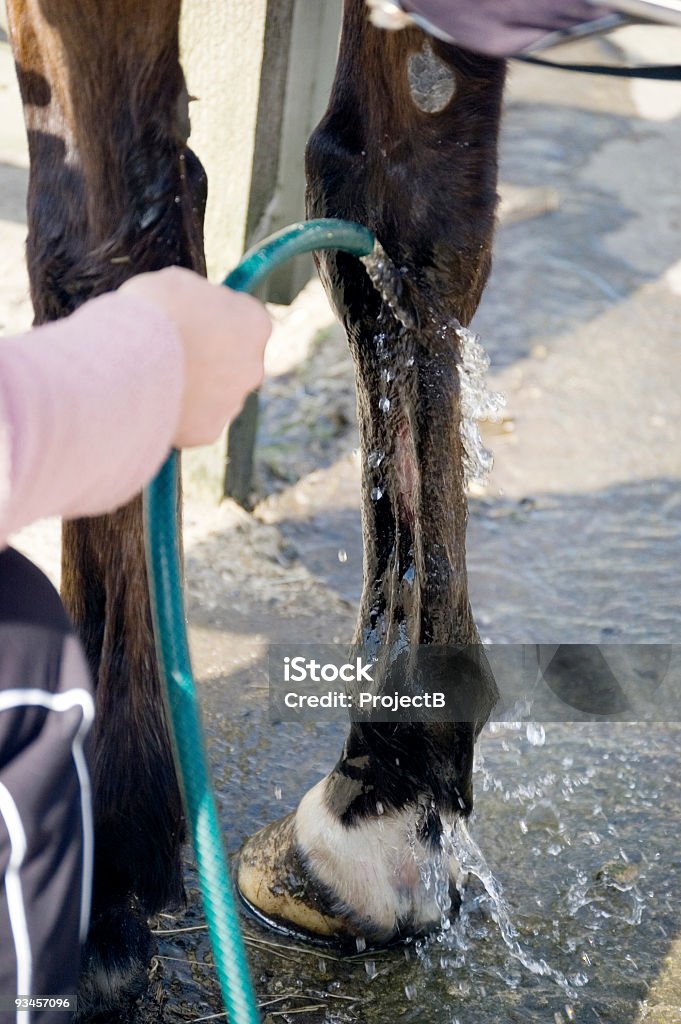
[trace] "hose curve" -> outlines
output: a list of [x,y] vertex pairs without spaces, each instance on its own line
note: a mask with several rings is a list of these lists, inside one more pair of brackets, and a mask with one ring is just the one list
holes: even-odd
[[[165,688],[169,724],[185,808],[195,851],[200,886],[217,975],[230,1024],[257,1024],[260,1020],[225,855],[208,765],[198,699],[191,668],[182,589],[182,572],[176,510],[179,476],[179,453],[174,450],[144,493],[144,517],[147,569],[159,669]],[[291,225],[251,249],[222,283],[235,290],[251,293],[275,269],[294,256],[315,250],[336,249],[361,257],[372,252],[375,240],[370,230],[349,221],[322,219]]]

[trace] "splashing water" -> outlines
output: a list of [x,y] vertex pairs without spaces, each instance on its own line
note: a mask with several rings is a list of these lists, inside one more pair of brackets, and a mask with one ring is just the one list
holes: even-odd
[[466,485],[475,482],[480,484],[484,483],[493,466],[493,456],[483,444],[477,421],[485,419],[494,421],[499,419],[506,400],[502,394],[490,391],[487,386],[486,375],[490,365],[490,361],[477,335],[455,321],[455,332],[460,342],[460,361],[458,368],[461,391],[461,423],[460,430],[464,451],[464,469]]
[[[451,916],[452,904],[450,892],[450,876],[452,859],[459,865],[461,882],[468,875],[474,875],[482,884],[490,904],[490,913],[511,956],[522,964],[530,973],[552,979],[570,999],[576,997],[575,987],[581,987],[588,982],[587,976],[581,972],[569,977],[552,967],[543,959],[535,959],[521,944],[511,917],[511,912],[500,885],[463,820],[458,818],[455,825],[444,823],[439,851],[424,858],[420,856],[415,831],[410,829],[407,836],[412,855],[417,864],[423,888],[433,900],[441,915],[440,933],[436,938],[437,942],[464,951],[469,947],[466,937],[466,915],[460,912],[453,927]],[[416,943],[417,953],[426,965],[430,964],[424,943]],[[464,885],[457,883],[460,893]]]
[[[488,390],[486,376],[490,362],[477,334],[462,326],[454,317],[440,325],[438,333],[442,338],[452,328],[459,341],[460,360],[457,366],[461,391],[461,416],[460,431],[464,454],[464,477],[467,488],[472,482],[483,486],[493,466],[493,456],[483,443],[478,424],[479,420],[499,421],[505,402],[504,395]],[[417,328],[416,320],[405,299],[403,274],[404,268],[398,269],[387,254],[377,239],[372,252],[360,258],[372,283],[396,319],[407,329]],[[380,411],[388,412],[391,401],[384,395],[379,402]],[[384,378],[388,383],[394,375],[384,369]],[[407,365],[413,365],[414,360],[411,356]],[[384,339],[385,335],[378,335],[378,339]]]
[[404,288],[402,276],[377,239],[372,252],[360,258],[372,283],[397,320],[406,328],[413,328],[415,324],[413,315],[407,308],[404,298]]
[[450,891],[450,873],[449,854],[443,845],[436,854],[431,854],[426,858],[420,858],[417,853],[416,833],[411,830],[408,834],[408,842],[413,856],[417,864],[422,885],[427,893],[432,897],[435,904],[440,913],[440,928],[442,933],[448,932],[451,927],[450,913],[452,906]]
[[558,984],[568,997],[575,998],[576,994],[573,986],[583,986],[588,980],[585,975],[579,974],[569,979],[561,972],[553,968],[543,959],[536,959],[519,943],[517,930],[511,919],[509,907],[499,883],[491,870],[478,846],[471,836],[464,821],[459,818],[455,827],[444,825],[442,843],[447,858],[454,856],[465,874],[474,875],[483,885],[491,905],[490,913],[497,926],[502,939],[512,956],[522,964],[530,973],[550,978]]

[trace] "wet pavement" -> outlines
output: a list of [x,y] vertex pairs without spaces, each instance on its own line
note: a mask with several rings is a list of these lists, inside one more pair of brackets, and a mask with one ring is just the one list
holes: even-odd
[[[483,638],[496,643],[673,643],[681,640],[681,245],[681,84],[628,83],[517,66],[512,73],[502,147],[503,211],[493,274],[475,324],[492,359],[491,386],[507,395],[505,418],[482,432],[497,460],[489,485],[471,495],[468,550],[471,597]],[[246,932],[259,999],[271,1021],[466,1024],[497,1022],[675,1024],[681,1020],[681,947],[678,920],[681,815],[680,724],[599,724],[487,727],[479,745],[473,835],[503,890],[525,964],[504,944],[494,905],[474,877],[465,890],[461,920],[432,940],[350,958],[274,935],[247,921]],[[336,760],[344,735],[335,725],[271,725],[267,710],[267,650],[281,640],[349,641],[361,583],[358,458],[351,367],[340,333],[313,285],[281,319],[271,353],[259,435],[257,501],[253,516],[231,506],[211,507],[190,478],[185,537],[192,646],[199,676],[227,846],[232,853],[253,830],[289,811]],[[163,916],[149,994],[140,1007],[141,1021],[190,1022],[221,1011],[189,862],[189,910],[178,918]],[[1,321],[13,330],[29,321],[17,253],[22,213],[3,199]],[[680,45],[678,35],[630,29],[607,43],[585,42],[570,51],[570,59],[599,59],[616,45],[630,58],[672,60]],[[57,575],[56,524],[40,524],[24,532],[18,543]],[[19,194],[23,159],[8,141],[0,178]],[[565,986],[525,965],[542,961],[567,978]]]

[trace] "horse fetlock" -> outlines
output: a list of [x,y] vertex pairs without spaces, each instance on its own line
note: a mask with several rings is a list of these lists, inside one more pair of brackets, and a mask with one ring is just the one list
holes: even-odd
[[145,991],[147,984],[147,970],[152,951],[152,937],[144,914],[135,898],[131,896],[109,907],[94,917],[83,953],[81,974],[78,995],[78,1010],[73,1024],[92,1024],[98,1022],[109,1024],[127,1020],[134,1003]]
[[271,923],[322,937],[344,940],[362,937],[374,945],[440,928],[457,898],[458,865],[440,844],[443,823],[428,799],[396,809],[384,809],[378,801],[378,813],[345,824],[329,806],[327,796],[328,776],[306,793],[295,813],[256,834],[242,849],[238,879],[239,889],[246,902]]

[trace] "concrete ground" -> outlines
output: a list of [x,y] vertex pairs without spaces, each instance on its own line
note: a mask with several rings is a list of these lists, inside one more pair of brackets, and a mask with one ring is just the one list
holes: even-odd
[[[489,384],[508,398],[504,419],[482,431],[497,460],[488,487],[471,495],[468,555],[473,606],[484,637],[496,642],[676,643],[681,637],[681,189],[681,83],[631,82],[512,66],[502,147],[502,205],[494,271],[475,322],[493,362]],[[281,639],[348,640],[360,589],[359,471],[351,368],[342,337],[315,282],[288,309],[279,308],[263,392],[254,514],[213,501],[220,448],[190,460],[185,537],[191,636],[197,672],[203,683],[215,766],[225,803],[226,835],[231,849],[256,826],[295,805],[306,787],[331,766],[340,740],[326,731],[306,732],[300,748],[265,721],[266,648]],[[272,1019],[295,1008],[294,987],[322,1006],[290,1020],[416,1020],[408,988],[431,978],[434,1021],[502,1019],[536,1021],[681,1021],[678,921],[642,888],[644,923],[622,934],[604,919],[571,937],[579,950],[588,937],[602,937],[600,970],[567,1011],[564,998],[515,985],[503,971],[467,993],[447,966],[435,982],[417,958],[397,975],[388,962],[382,998],[383,1010],[359,983],[353,965],[331,982],[322,958],[268,951],[251,932],[261,998],[282,1000]],[[608,776],[623,742],[636,751],[636,790],[649,796],[618,821],[619,835],[666,851],[665,899],[677,905],[681,869],[673,852],[681,805],[678,789],[678,730],[650,729],[650,759],[626,730],[594,741],[604,761],[602,787],[614,802],[624,768]],[[0,326],[7,333],[27,328],[31,319],[23,258],[27,164],[19,104],[8,47],[2,40],[0,54]],[[491,776],[478,772],[480,844],[512,891],[514,863],[535,888],[588,869],[578,859],[551,875],[554,854],[524,844],[546,829],[537,792],[519,797],[514,818],[528,816],[529,840],[519,834],[500,846],[489,824],[508,813],[484,788]],[[201,947],[169,949],[167,937],[154,976],[171,997],[144,1006],[144,1019],[192,1020],[216,1005],[211,984],[196,966]],[[557,776],[583,752],[581,738],[556,730],[541,750],[517,745],[512,764],[495,734],[483,740],[495,779],[539,786],[555,756]],[[565,51],[570,59],[676,60],[681,48],[679,32],[631,28]],[[16,543],[58,580],[58,524],[46,521],[23,530]],[[562,965],[571,959],[545,922],[534,933],[545,959]],[[173,956],[194,963],[190,975],[173,974]],[[483,942],[465,955],[474,980]],[[622,966],[629,957],[641,965],[635,982]],[[570,918],[574,902],[558,906],[556,921]],[[531,894],[522,892],[514,909],[523,916]],[[664,777],[672,780],[662,797],[652,783]],[[605,849],[614,833],[601,830]]]

